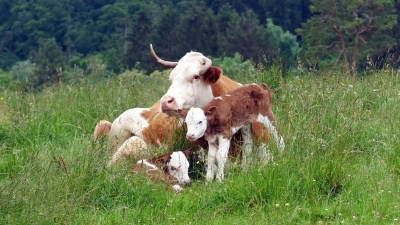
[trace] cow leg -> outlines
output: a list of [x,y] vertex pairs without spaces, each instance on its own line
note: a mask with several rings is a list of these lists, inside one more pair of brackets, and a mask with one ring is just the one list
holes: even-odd
[[224,178],[224,167],[228,157],[228,155],[230,144],[230,140],[222,137],[223,136],[219,136],[218,141],[219,141],[219,145],[217,153],[217,164],[218,164],[216,177],[220,183]]
[[243,151],[242,167],[247,167],[245,166],[249,165],[249,161],[251,156],[252,148],[252,141],[251,132],[250,130],[251,124],[247,124],[243,126],[241,130],[242,131],[243,145],[242,147]]
[[216,163],[215,165],[216,155],[218,150],[215,142],[211,143],[210,141],[209,144],[208,155],[207,168],[206,177],[207,181],[211,181],[214,177],[216,170]]
[[136,136],[133,136],[124,142],[114,154],[108,164],[108,166],[113,166],[117,165],[118,161],[123,157],[133,156],[136,155],[139,150],[147,147],[146,143],[140,138]]

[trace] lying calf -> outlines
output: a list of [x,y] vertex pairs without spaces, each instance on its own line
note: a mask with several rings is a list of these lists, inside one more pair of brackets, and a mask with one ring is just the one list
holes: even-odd
[[222,181],[224,177],[224,168],[228,155],[228,150],[230,146],[230,140],[235,133],[241,128],[245,126],[243,138],[248,137],[245,141],[244,156],[248,156],[251,151],[250,124],[254,122],[259,122],[270,131],[279,148],[284,149],[283,138],[279,136],[271,109],[271,94],[269,88],[264,84],[250,84],[244,85],[220,97],[215,98],[205,106],[201,108],[191,108],[188,112],[180,111],[181,116],[184,117],[187,125],[187,139],[194,141],[204,136],[207,141],[209,146],[208,153],[208,162],[206,176],[207,180],[212,180],[216,174],[217,180]]
[[171,187],[178,192],[184,189],[179,185],[182,184],[186,185],[190,184],[190,179],[188,174],[189,164],[188,158],[189,158],[192,151],[191,149],[183,151],[185,152],[180,151],[168,153],[161,156],[150,158],[152,159],[144,159],[140,160],[132,166],[131,171],[133,173],[144,173],[152,181],[156,183],[164,183]]

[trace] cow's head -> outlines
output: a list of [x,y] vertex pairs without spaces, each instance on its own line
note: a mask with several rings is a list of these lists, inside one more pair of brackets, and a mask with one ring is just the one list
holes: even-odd
[[189,52],[177,62],[164,61],[157,56],[152,48],[152,45],[150,45],[152,56],[157,63],[168,68],[173,68],[170,74],[169,78],[171,82],[171,85],[166,94],[161,99],[161,111],[170,115],[177,115],[177,110],[181,109],[189,109],[192,107],[201,107],[205,105],[214,98],[211,87],[211,84],[216,82],[219,78],[221,74],[221,70],[219,68],[211,66],[212,64],[211,60],[198,52]]
[[189,168],[189,162],[185,154],[181,151],[176,151],[178,152],[174,152],[169,156],[171,157],[169,161],[166,165],[167,172],[176,178],[180,184],[184,184],[186,185],[190,184],[190,180],[188,172]]

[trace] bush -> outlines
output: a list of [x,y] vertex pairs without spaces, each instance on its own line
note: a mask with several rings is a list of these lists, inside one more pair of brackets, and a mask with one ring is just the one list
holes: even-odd
[[247,76],[255,76],[256,72],[256,68],[255,68],[250,60],[247,60],[243,61],[243,57],[239,53],[235,53],[234,57],[212,58],[213,65],[220,67],[223,71],[223,74],[233,79],[236,77],[240,77],[244,75]]
[[17,83],[16,81],[13,81],[11,74],[10,74],[6,72],[1,69],[0,70],[0,91],[1,89],[6,90],[15,90]]

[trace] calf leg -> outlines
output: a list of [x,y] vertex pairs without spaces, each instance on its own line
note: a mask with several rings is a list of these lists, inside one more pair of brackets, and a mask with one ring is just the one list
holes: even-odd
[[249,160],[251,156],[252,148],[252,139],[250,129],[251,124],[246,124],[241,128],[243,141],[243,147],[242,145],[243,152],[242,167],[246,167],[249,163]]
[[133,136],[124,142],[114,154],[108,164],[108,166],[116,166],[121,157],[125,157],[132,156],[136,155],[140,149],[143,149],[147,147],[146,143],[140,138],[136,136]]
[[217,153],[217,165],[218,163],[216,178],[221,182],[224,178],[224,167],[228,157],[228,155],[230,144],[230,140],[222,137],[223,136],[219,136],[218,141],[219,141],[219,145]]
[[214,177],[216,170],[216,163],[215,165],[216,155],[218,150],[216,144],[217,143],[213,143],[209,142],[208,156],[207,167],[206,177],[207,181],[211,181]]

